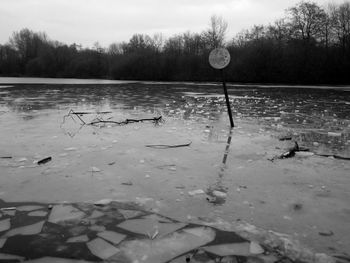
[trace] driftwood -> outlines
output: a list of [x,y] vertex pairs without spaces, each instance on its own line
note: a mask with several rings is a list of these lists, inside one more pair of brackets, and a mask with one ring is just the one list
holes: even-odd
[[295,142],[295,144],[293,148],[291,148],[286,152],[277,157],[279,159],[283,159],[293,157],[295,156],[295,152],[299,151],[299,146],[297,142]]
[[[268,159],[269,160],[273,162],[276,159],[284,159],[294,157],[296,152],[307,151],[309,151],[309,149],[304,147],[299,146],[297,142],[295,142],[295,145],[286,152],[278,156]],[[336,159],[346,160],[350,160],[350,157],[341,156],[332,154],[322,154],[314,153],[314,155],[324,157],[332,157]]]
[[189,143],[185,144],[169,145],[164,144],[154,145],[145,145],[145,147],[153,148],[158,149],[176,148],[185,147],[190,146],[192,142],[190,141]]
[[101,119],[97,119],[89,123],[84,123],[87,125],[95,125],[101,123],[110,124],[125,125],[130,123],[134,123],[147,121],[151,121],[155,123],[157,123],[161,121],[162,120],[162,116],[158,116],[160,117],[149,118],[137,119],[127,119],[124,121],[119,122],[115,121],[105,120]]
[[298,143],[295,140],[294,144],[295,142],[294,146],[287,151],[282,154],[278,156],[273,157],[268,159],[269,160],[272,162],[276,159],[284,159],[294,157],[296,152],[301,151],[309,151],[309,149],[303,147],[299,147]]
[[94,112],[76,112],[72,110],[70,111],[72,111],[71,114],[81,115],[94,114],[108,114],[113,112],[110,111]]
[[41,160],[38,161],[37,164],[40,165],[44,164],[52,160],[52,157],[48,157],[46,158],[45,158]]
[[318,154],[316,153],[314,154],[319,156],[326,157],[332,157],[336,159],[349,160],[350,160],[350,157],[341,156],[337,155],[329,154]]
[[90,112],[76,112],[71,109],[68,113],[68,114],[63,117],[63,121],[62,124],[65,123],[66,118],[70,117],[71,118],[72,118],[74,122],[76,120],[72,116],[76,116],[79,120],[82,126],[85,125],[91,125],[93,126],[99,124],[108,124],[125,125],[131,123],[143,122],[148,121],[155,122],[153,123],[157,124],[162,121],[162,116],[150,118],[134,119],[127,119],[123,121],[117,122],[119,121],[115,121],[109,120],[110,119],[105,120],[101,118],[96,118],[92,121],[90,122],[86,122],[82,117],[83,115],[92,114],[105,114],[112,113],[108,111],[100,112],[94,112],[96,113]]

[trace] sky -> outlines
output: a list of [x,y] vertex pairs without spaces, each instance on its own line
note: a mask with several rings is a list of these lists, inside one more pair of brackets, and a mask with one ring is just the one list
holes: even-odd
[[[180,33],[188,31],[199,33],[208,28],[211,15],[222,16],[228,23],[227,37],[231,38],[243,29],[248,29],[256,24],[267,24],[272,23],[277,19],[283,17],[286,9],[300,2],[300,0],[0,0],[0,44],[5,44],[13,32],[28,28],[36,32],[45,32],[51,40],[56,40],[68,44],[76,43],[81,44],[85,47],[91,47],[95,42],[99,42],[101,46],[105,47],[114,42],[128,41],[132,35],[136,33],[152,35],[156,33],[162,33],[165,38]],[[331,1],[325,0],[312,0],[322,6]],[[331,0],[332,3],[343,3],[345,0]]]

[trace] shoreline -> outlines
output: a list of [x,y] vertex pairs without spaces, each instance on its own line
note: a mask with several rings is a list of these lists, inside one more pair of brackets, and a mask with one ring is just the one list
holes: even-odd
[[[125,84],[136,83],[150,85],[160,85],[158,84],[167,85],[176,85],[176,84],[200,86],[219,86],[223,85],[219,82],[204,82],[182,81],[154,81],[132,80],[121,80],[99,79],[90,79],[68,78],[51,78],[29,77],[0,77],[0,85],[32,84],[72,84],[76,85],[93,84]],[[334,85],[324,84],[316,85],[312,84],[308,85],[296,84],[283,84],[279,83],[274,84],[258,83],[237,83],[227,82],[227,87],[233,87],[266,88],[284,88],[307,89],[326,89],[339,90],[350,91],[350,85]]]

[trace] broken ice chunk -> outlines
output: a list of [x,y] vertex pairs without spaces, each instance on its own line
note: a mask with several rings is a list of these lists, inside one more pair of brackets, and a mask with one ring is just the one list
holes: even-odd
[[107,242],[100,238],[97,238],[87,243],[87,246],[91,252],[93,254],[98,257],[102,259],[106,259],[109,258],[119,252],[119,249],[118,249]]
[[9,237],[17,235],[35,235],[40,233],[45,222],[46,221],[40,221],[40,222],[30,225],[20,227],[12,229],[5,234],[6,237]]
[[128,210],[122,209],[118,209],[118,213],[119,212],[123,215],[125,219],[128,219],[133,218],[139,216],[143,214],[143,212],[135,210]]
[[215,232],[213,229],[206,227],[199,227],[188,231],[193,231],[199,235],[194,235],[184,231],[176,232],[166,237],[154,240],[147,239],[141,240],[135,240],[123,242],[120,247],[121,253],[118,254],[122,259],[126,257],[129,261],[134,262],[152,263],[159,262],[166,262],[196,248],[204,245],[214,240],[215,238]]
[[47,215],[47,212],[45,211],[39,210],[41,211],[35,211],[28,213],[28,216],[34,216],[43,217]]
[[145,219],[150,219],[159,221],[161,223],[170,223],[174,222],[169,219],[165,217],[155,214],[151,214],[143,217]]
[[15,216],[16,212],[16,208],[12,209],[12,206],[10,211],[7,207],[6,210],[2,209],[1,210],[2,214],[5,215],[11,216]]
[[264,253],[264,249],[256,242],[252,241],[251,243],[250,241],[250,253],[256,255],[256,254],[260,254]]
[[121,234],[113,231],[105,231],[97,234],[97,236],[98,236],[108,241],[109,241],[115,245],[119,244],[120,242],[126,238],[126,235]]
[[214,195],[214,196],[222,198],[224,198],[228,195],[226,193],[221,191],[215,190],[211,193]]
[[90,167],[89,171],[94,172],[102,172],[100,171],[102,170],[97,167],[93,167],[95,166],[91,167]]
[[94,210],[92,214],[87,218],[92,219],[94,219],[100,217],[104,215],[103,213],[97,210]]
[[27,206],[21,206],[17,207],[17,210],[20,211],[27,211],[27,212],[31,211],[45,208],[45,207],[37,205],[29,205]]
[[343,133],[335,132],[328,132],[328,136],[333,137],[340,137],[342,134]]
[[114,200],[112,199],[104,199],[94,202],[94,205],[99,206],[104,206],[109,204]]
[[89,240],[89,239],[87,235],[80,235],[82,236],[72,237],[70,238],[65,242],[69,243],[84,242],[90,241]]
[[186,226],[186,224],[184,223],[169,223],[159,222],[158,220],[151,218],[144,218],[142,219],[134,219],[125,221],[119,224],[118,227],[128,230],[128,231],[140,234],[149,235],[147,236],[152,235],[157,231],[159,236],[166,235]]
[[202,189],[200,189],[196,190],[190,191],[187,193],[191,196],[202,194],[206,194],[205,193]]
[[210,253],[220,256],[228,256],[232,255],[239,256],[249,256],[250,254],[250,243],[246,242],[241,242],[243,243],[237,243],[225,244],[210,246],[206,247],[202,247],[202,249]]
[[2,248],[6,242],[7,240],[7,238],[0,238],[0,248]]
[[10,218],[6,218],[8,219],[1,220],[0,223],[0,232],[5,231],[9,229],[10,229],[11,225],[10,222]]
[[52,210],[49,217],[48,222],[53,223],[57,223],[65,221],[79,220],[83,218],[85,215],[85,213],[78,209],[70,205],[55,205],[52,209]]

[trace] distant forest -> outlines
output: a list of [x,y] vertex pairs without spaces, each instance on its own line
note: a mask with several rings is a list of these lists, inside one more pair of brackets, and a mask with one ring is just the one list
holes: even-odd
[[227,24],[221,17],[212,16],[208,28],[200,33],[185,32],[165,39],[161,33],[150,36],[142,34],[134,34],[128,42],[113,43],[107,48],[101,47],[97,41],[92,48],[85,48],[76,44],[69,45],[49,39],[45,33],[32,31],[26,28],[14,33],[6,44],[0,46],[0,76],[9,76],[57,77],[74,78],[103,78],[125,80],[190,81],[219,81],[220,75],[208,65],[208,55],[213,48],[223,46],[227,48],[231,55],[231,63],[225,71],[227,80],[232,82],[253,83],[328,84],[350,84],[350,1],[337,5],[332,3],[324,8],[313,2],[301,2],[286,10],[284,17],[268,25],[255,25],[251,29],[242,31],[228,41],[226,36]]

